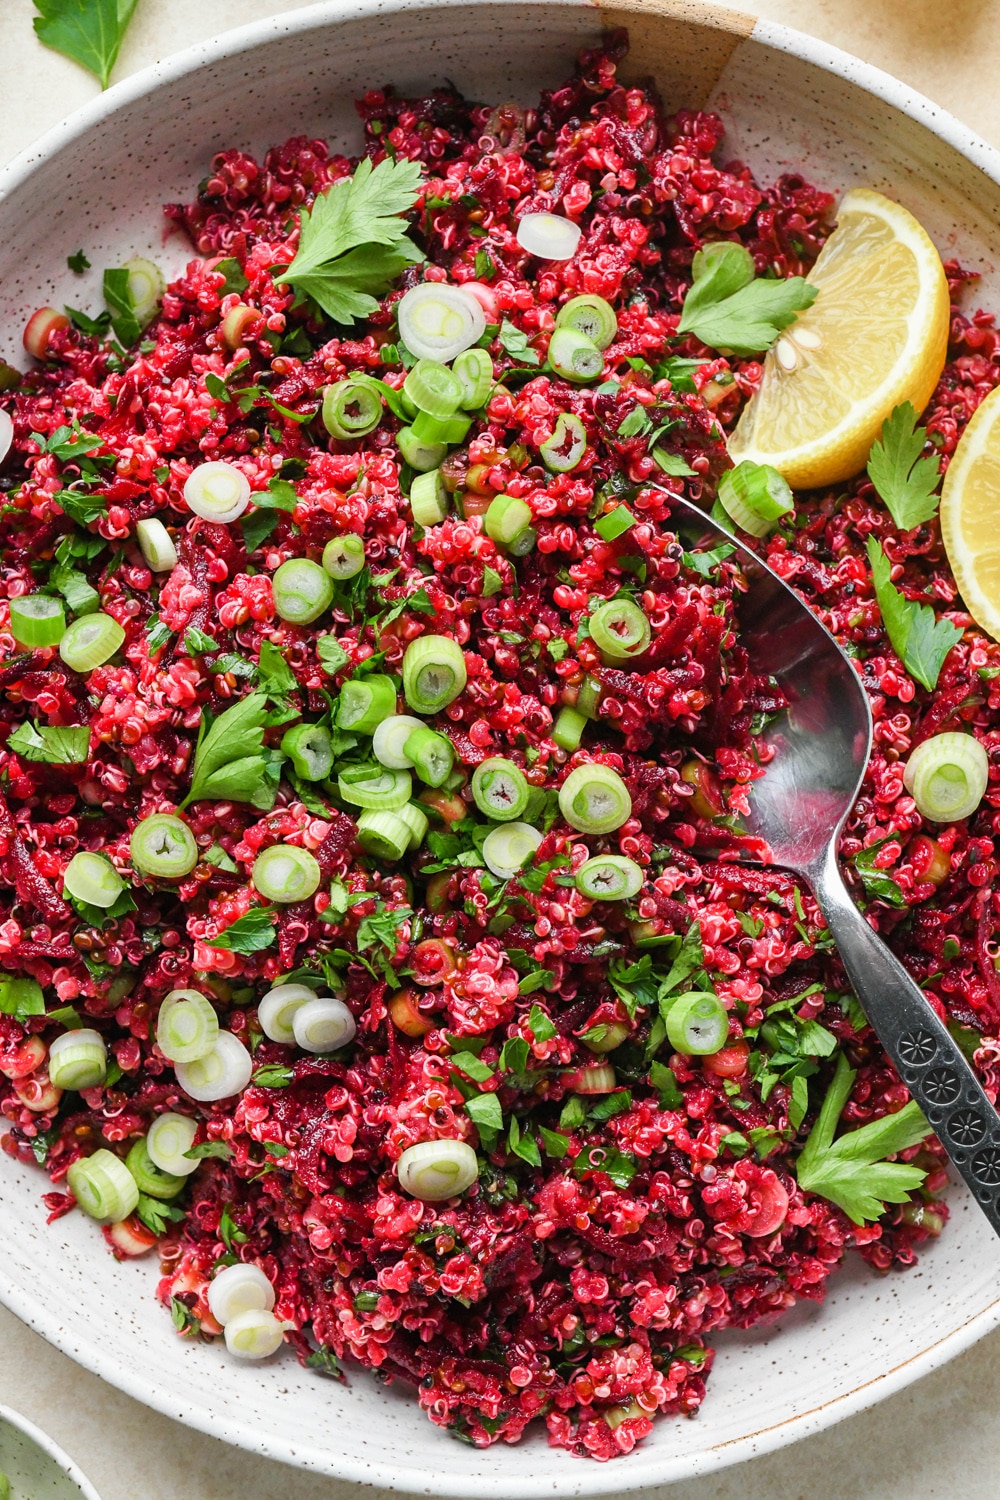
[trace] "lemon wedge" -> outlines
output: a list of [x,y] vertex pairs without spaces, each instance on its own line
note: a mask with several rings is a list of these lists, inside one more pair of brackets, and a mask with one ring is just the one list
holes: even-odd
[[784,332],[765,358],[763,379],[727,442],[732,460],[772,464],[794,488],[811,488],[849,478],[862,470],[883,423],[896,405],[909,400],[920,413],[929,401],[944,366],[949,328],[949,291],[940,258],[926,231],[907,210],[873,190],[851,189],[839,205],[837,224],[807,278],[820,295]]
[[1000,641],[1000,389],[993,390],[978,407],[959,440],[944,479],[940,509],[941,530],[949,562],[968,611],[985,631]]

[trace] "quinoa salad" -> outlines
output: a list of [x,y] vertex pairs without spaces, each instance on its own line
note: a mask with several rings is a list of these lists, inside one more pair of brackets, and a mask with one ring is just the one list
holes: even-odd
[[[255,157],[223,150],[190,202],[166,206],[172,251],[187,238],[187,269],[168,284],[146,259],[103,269],[104,310],[38,308],[25,326],[26,371],[0,364],[0,1145],[50,1174],[50,1214],[84,1211],[112,1254],[158,1261],[165,1336],[217,1341],[222,1360],[297,1357],[319,1376],[403,1382],[433,1422],[480,1448],[543,1427],[551,1444],[602,1461],[628,1453],[663,1418],[694,1415],[706,1394],[716,1330],[748,1329],[824,1292],[852,1249],[878,1274],[904,1270],[947,1222],[945,1156],[867,1024],[809,889],[761,860],[741,821],[753,781],[767,772],[757,737],[784,701],[740,645],[741,566],[731,548],[685,552],[671,514],[674,495],[710,508],[795,588],[856,662],[875,717],[874,752],[840,849],[853,893],[972,1059],[992,1100],[1000,1083],[995,834],[999,829],[1000,647],[966,612],[943,548],[935,491],[967,423],[1000,380],[1000,340],[990,315],[959,311],[966,273],[944,265],[947,360],[916,409],[899,406],[851,478],[793,489],[772,466],[735,459],[734,429],[773,359],[795,365],[794,320],[818,299],[809,276],[838,221],[833,197],[794,174],[764,185],[726,155],[720,119],[615,80],[627,41],[615,34],[534,108],[469,102],[446,86],[412,101],[380,88],[359,100],[364,152],[352,159],[302,135]],[[920,659],[898,625],[929,610]],[[71,271],[87,268],[87,247],[66,246]]]

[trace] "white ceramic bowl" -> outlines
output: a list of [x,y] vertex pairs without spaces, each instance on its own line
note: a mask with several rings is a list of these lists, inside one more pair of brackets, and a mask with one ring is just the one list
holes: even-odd
[[0,1406],[0,1473],[5,1474],[11,1484],[12,1500],[101,1500],[94,1488],[69,1457],[44,1432],[8,1407]]
[[[687,0],[637,0],[611,8],[547,0],[424,5],[408,0],[341,0],[234,32],[128,80],[46,137],[0,178],[0,354],[17,357],[26,310],[47,303],[88,306],[88,291],[66,270],[66,255],[83,246],[96,268],[148,253],[173,271],[192,253],[175,237],[163,242],[160,204],[190,196],[214,151],[234,144],[258,149],[302,131],[324,134],[345,149],[356,150],[361,139],[351,102],[365,88],[392,80],[405,93],[449,79],[475,98],[529,102],[568,75],[578,47],[595,42],[600,24],[630,26],[634,49],[624,77],[655,75],[670,105],[710,103],[728,122],[727,154],[746,158],[762,180],[793,169],[834,190],[865,183],[899,198],[924,221],[942,251],[985,275],[977,295],[1000,308],[994,257],[1000,238],[1000,160],[984,143],[904,86],[840,52],[785,29]],[[803,1306],[773,1329],[723,1337],[707,1400],[696,1421],[660,1421],[652,1437],[627,1459],[603,1467],[548,1448],[542,1438],[482,1452],[455,1443],[428,1423],[404,1389],[383,1389],[358,1370],[343,1387],[301,1370],[290,1356],[262,1367],[237,1364],[218,1348],[178,1341],[154,1296],[155,1268],[142,1262],[118,1265],[107,1254],[94,1227],[77,1214],[45,1227],[41,1176],[0,1156],[0,1296],[11,1309],[82,1364],[165,1413],[248,1449],[331,1475],[435,1495],[517,1497],[606,1494],[679,1479],[792,1442],[880,1399],[952,1356],[1000,1322],[997,1242],[973,1205],[955,1189],[953,1222],[915,1271],[879,1280],[856,1266],[834,1278],[825,1307]]]

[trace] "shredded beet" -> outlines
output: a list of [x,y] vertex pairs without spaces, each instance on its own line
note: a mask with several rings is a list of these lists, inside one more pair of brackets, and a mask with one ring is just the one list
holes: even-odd
[[[720,120],[616,83],[620,36],[532,109],[472,104],[446,88],[414,101],[377,89],[359,102],[367,156],[417,159],[427,168],[411,230],[430,266],[409,268],[366,325],[336,332],[271,275],[295,250],[298,210],[355,167],[320,141],[296,136],[258,161],[235,149],[217,155],[194,201],[166,211],[198,251],[125,357],[99,328],[54,331],[47,358],[2,396],[16,424],[0,525],[0,962],[45,991],[47,1016],[1,1000],[0,1097],[7,1152],[44,1163],[55,1183],[98,1146],[123,1155],[165,1110],[191,1115],[209,1151],[164,1223],[141,1204],[130,1237],[106,1231],[115,1253],[137,1253],[153,1228],[163,1268],[159,1293],[184,1337],[218,1335],[206,1289],[218,1265],[252,1259],[268,1274],[298,1357],[333,1374],[343,1362],[411,1383],[430,1419],[477,1446],[514,1441],[538,1417],[552,1444],[603,1460],[628,1452],[660,1416],[692,1415],[704,1398],[713,1329],[750,1327],[824,1291],[851,1248],[881,1272],[906,1267],[945,1220],[943,1154],[933,1137],[904,1155],[926,1172],[921,1189],[865,1225],[797,1184],[794,1165],[841,1055],[857,1073],[843,1120],[851,1128],[906,1106],[907,1094],[856,1005],[812,896],[788,875],[747,864],[738,818],[758,765],[754,731],[783,705],[770,682],[751,673],[739,641],[740,572],[732,559],[689,559],[670,526],[669,491],[709,503],[727,459],[724,437],[761,375],[756,359],[726,359],[675,333],[695,251],[708,239],[738,239],[764,274],[806,275],[830,230],[831,196],[791,174],[764,186],[724,154]],[[911,747],[944,728],[974,732],[995,762],[1000,742],[1000,650],[961,609],[935,520],[899,533],[866,477],[796,498],[795,516],[759,545],[860,664],[875,720],[875,752],[841,850],[867,914],[973,1053],[992,1096],[1000,1082],[996,770],[979,811],[957,825],[924,824],[900,774]],[[189,790],[199,727],[254,690],[268,694],[267,751],[303,716],[317,723],[361,664],[398,674],[407,643],[433,631],[464,649],[468,686],[431,724],[452,740],[459,776],[424,800],[431,833],[398,865],[364,856],[336,784],[275,774],[271,806],[201,798],[184,809],[200,858],[179,882],[143,880],[130,861],[130,833],[142,817],[177,812]],[[402,386],[393,304],[420,276],[478,286],[489,307],[496,388],[444,471],[459,498],[441,523],[414,529],[392,413],[358,442],[331,440],[316,414],[325,388],[357,371]],[[126,635],[120,654],[82,676],[49,647],[26,654],[10,634],[8,601],[42,587],[54,562],[87,580]],[[197,988],[254,1056],[255,1077],[241,1097],[200,1105],[184,1093],[154,1039],[160,1002],[175,988]],[[491,755],[513,758],[535,790],[541,845],[521,875],[504,884],[485,869],[468,777]],[[864,549],[880,538],[910,596],[930,600],[964,631],[930,693],[907,675],[884,633]],[[970,415],[1000,379],[1000,341],[991,317],[954,308],[950,360],[923,420],[945,466]],[[287,978],[343,994],[358,1028],[354,1043],[326,1057],[262,1037],[257,1002]],[[313,625],[295,626],[277,614],[271,580],[278,566],[347,533],[364,539],[367,568]],[[558,306],[584,291],[612,302],[618,322],[601,383],[572,384],[541,369]],[[659,1011],[671,965],[688,955],[687,985],[712,988],[730,1015],[728,1047],[712,1058],[672,1052]],[[249,878],[257,854],[280,842],[315,852],[322,883],[311,899],[271,909],[264,947],[225,936],[262,903]],[[574,767],[594,761],[621,773],[633,813],[614,833],[587,839],[559,817],[554,792]],[[408,1197],[394,1171],[406,1147],[444,1138],[478,1150],[479,1182],[443,1204]],[[239,466],[257,507],[231,527],[193,517],[182,495],[192,468],[211,459]],[[626,589],[652,625],[649,652],[629,666],[605,664],[587,628],[597,603]],[[110,1066],[105,1084],[62,1096],[46,1075],[46,1045],[81,1022],[105,1038]],[[63,871],[77,851],[101,851],[125,878],[129,900],[109,916],[63,899]],[[519,215],[546,210],[573,218],[584,234],[572,261],[534,262],[516,242]],[[587,899],[573,878],[585,858],[606,851],[642,866],[642,890],[625,903]],[[85,763],[45,763],[5,747],[22,723],[90,728]],[[535,549],[511,558],[484,533],[482,510],[500,492],[528,502]],[[549,473],[538,452],[564,411],[583,421],[587,452],[572,472]],[[599,692],[579,750],[560,749],[551,730],[590,675]],[[177,566],[154,575],[137,546],[136,523],[155,516],[174,534]],[[635,523],[608,542],[593,524],[623,502]],[[220,324],[240,304],[256,310],[234,351]],[[575,1093],[581,1068],[612,1067],[609,1090]],[[652,457],[652,431],[689,472],[671,478]],[[504,1127],[477,1126],[472,1099],[493,1096]],[[294,488],[292,508],[262,508],[275,478]],[[344,658],[331,672],[319,641],[333,636]],[[88,457],[66,445],[73,430],[92,435]],[[948,266],[956,297],[968,277]]]

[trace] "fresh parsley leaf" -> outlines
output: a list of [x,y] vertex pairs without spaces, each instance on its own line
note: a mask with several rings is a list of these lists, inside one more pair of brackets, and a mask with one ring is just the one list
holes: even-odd
[[[80,64],[99,79],[103,90],[108,87],[109,77],[117,59],[123,37],[131,20],[137,0],[35,0],[35,9],[39,12],[32,22],[36,33],[43,43]],[[69,260],[83,258],[82,250]],[[70,265],[73,270],[83,270],[83,266]]]
[[160,1238],[166,1231],[168,1222],[182,1222],[186,1217],[185,1211],[170,1204],[140,1193],[135,1214],[150,1232]]
[[55,563],[50,570],[49,581],[63,596],[70,610],[77,616],[89,614],[98,610],[100,606],[100,597],[97,590],[90,584],[84,574],[65,564]]
[[215,799],[260,805],[268,789],[267,760],[262,752],[267,706],[266,694],[253,692],[225,711],[211,725],[203,712],[195,753],[191,787],[181,806],[204,799]]
[[662,472],[674,477],[691,477],[696,473],[688,464],[682,455],[669,453],[666,449],[658,445],[653,448],[651,456]]
[[887,1162],[884,1158],[920,1143],[931,1129],[916,1103],[911,1101],[902,1110],[869,1123],[834,1140],[837,1123],[849,1098],[855,1075],[842,1053],[815,1123],[796,1164],[797,1180],[804,1191],[815,1193],[838,1205],[856,1225],[877,1219],[885,1210],[886,1203],[903,1203],[926,1177],[925,1171],[913,1165]]
[[542,1043],[556,1037],[556,1028],[550,1017],[536,1004],[531,1007],[528,1018],[528,1024],[536,1043]]
[[756,279],[720,300],[708,303],[692,296],[698,284],[687,295],[677,332],[693,334],[704,344],[723,353],[747,356],[769,349],[783,329],[793,321],[797,314],[810,306],[818,294],[801,276],[784,279]]
[[299,685],[297,680],[279,648],[267,639],[261,642],[257,672],[258,676],[258,684],[261,690],[270,697],[280,697],[298,690]]
[[197,1144],[183,1154],[187,1159],[200,1160],[210,1158],[216,1158],[229,1161],[233,1158],[233,1149],[228,1143],[218,1140],[211,1140]]
[[41,1015],[45,1013],[45,1007],[42,988],[33,978],[6,976],[0,979],[0,1014],[11,1016],[20,1022],[31,1015]]
[[522,1134],[520,1124],[516,1116],[512,1115],[510,1121],[507,1144],[512,1153],[535,1167],[541,1167],[541,1156],[537,1144],[532,1136],[527,1133]]
[[714,549],[692,553],[686,552],[682,554],[682,561],[684,565],[697,573],[704,578],[710,578],[714,572],[723,561],[734,552],[735,548],[730,544],[723,544]]
[[934,690],[942,666],[950,650],[962,637],[963,631],[946,620],[937,620],[931,605],[908,600],[891,582],[891,565],[877,539],[870,536],[867,543],[875,590],[885,628],[891,644],[908,672],[930,691]]
[[466,1100],[464,1107],[466,1112],[475,1123],[485,1150],[491,1150],[496,1141],[497,1136],[503,1127],[503,1119],[501,1107],[497,1097],[494,1093],[477,1094]]
[[617,436],[624,439],[639,435],[648,431],[652,425],[645,409],[641,404],[637,404],[624,418],[617,429]]
[[672,357],[657,366],[655,373],[657,379],[668,379],[674,392],[678,394],[695,394],[697,388],[692,377],[705,361],[678,357]]
[[257,508],[241,518],[240,525],[248,555],[253,553],[271,533],[278,523],[279,511],[275,509]]
[[483,579],[482,597],[486,598],[491,597],[502,589],[503,581],[500,574],[490,566],[484,566]]
[[530,1054],[530,1049],[526,1040],[520,1037],[509,1039],[504,1043],[500,1054],[499,1065],[501,1071],[519,1074],[525,1072]]
[[67,257],[67,267],[76,274],[81,274],[91,267],[91,263],[82,249]]
[[247,1234],[239,1229],[232,1216],[229,1205],[227,1205],[221,1214],[218,1232],[220,1239],[228,1251],[232,1251],[234,1243],[246,1243],[248,1238]]
[[154,614],[148,619],[146,634],[147,649],[151,657],[156,655],[171,640],[173,633],[167,625],[160,618],[158,614]]
[[561,1159],[565,1157],[568,1149],[569,1141],[565,1136],[558,1132],[539,1126],[538,1130],[546,1155],[552,1158]]
[[332,1349],[325,1345],[321,1345],[307,1357],[305,1365],[315,1370],[321,1375],[343,1382],[345,1378],[340,1366],[336,1355]]
[[176,1297],[171,1297],[170,1302],[171,1317],[175,1327],[182,1336],[191,1337],[200,1331],[200,1324],[191,1310]]
[[606,1173],[617,1187],[624,1189],[629,1186],[636,1173],[637,1166],[633,1158],[620,1152],[616,1147],[593,1144],[585,1147],[574,1160],[573,1169],[576,1176],[581,1178],[587,1171],[600,1171]]
[[233,257],[228,257],[215,264],[213,268],[214,274],[222,274],[225,278],[224,284],[219,290],[220,297],[232,293],[242,294],[249,287],[249,282],[243,271],[239,261]]
[[525,975],[519,982],[518,993],[522,995],[532,993],[540,989],[548,990],[552,987],[555,976],[553,971],[546,969],[539,969]]
[[926,429],[917,425],[917,413],[909,401],[896,407],[883,424],[880,438],[872,447],[867,468],[869,477],[888,508],[898,529],[910,530],[930,519],[937,511],[939,500],[936,491],[941,477],[938,458],[934,456],[921,457],[926,439]]
[[677,1081],[672,1069],[657,1061],[653,1061],[650,1068],[650,1083],[658,1091],[660,1107],[664,1109],[675,1110],[682,1106],[684,1097],[678,1086]]
[[288,480],[278,477],[272,477],[265,491],[256,491],[252,497],[254,505],[268,509],[276,509],[292,513],[298,503],[298,497],[294,487]]
[[540,355],[530,345],[528,335],[507,319],[503,319],[497,336],[502,347],[517,362],[525,366],[536,366],[540,364]]
[[324,635],[317,638],[317,655],[323,670],[332,676],[340,671],[351,660],[348,654],[333,635]]
[[791,1082],[791,1097],[787,1111],[788,1121],[793,1130],[798,1130],[807,1112],[809,1103],[809,1092],[808,1079],[804,1076],[800,1075],[793,1078]]
[[26,760],[54,764],[81,764],[87,760],[91,730],[86,726],[48,727],[25,721],[8,738],[6,746]]
[[98,519],[106,514],[107,502],[104,496],[73,489],[60,489],[51,497],[60,506],[64,513],[79,524],[85,526]]
[[257,669],[252,663],[238,654],[230,653],[224,653],[217,657],[212,666],[212,672],[231,673],[238,678],[246,680],[255,680],[257,676]]
[[857,852],[853,861],[856,872],[867,894],[897,908],[905,907],[906,899],[899,884],[884,870],[875,865],[876,855],[889,838],[884,838]]
[[275,282],[292,286],[299,297],[308,297],[336,322],[349,324],[377,310],[377,296],[384,293],[407,265],[424,261],[425,255],[407,238],[408,223],[402,216],[413,207],[419,190],[422,170],[419,161],[385,159],[374,168],[369,158],[362,159],[352,176],[341,180],[315,199],[311,210],[301,210],[299,248],[290,266],[275,271]]
[[104,271],[103,282],[104,298],[111,317],[112,327],[119,342],[125,349],[140,341],[142,326],[136,316],[134,303],[129,284],[129,271],[124,268],[109,268]]
[[210,636],[196,627],[190,627],[185,631],[184,642],[184,650],[191,656],[199,655],[218,649],[218,643]]
[[704,965],[704,953],[700,925],[696,920],[689,928],[672,963],[671,967],[661,985],[661,991],[667,993],[678,987],[691,974]]
[[492,1080],[495,1075],[492,1069],[474,1054],[468,1051],[462,1050],[453,1053],[448,1059],[449,1066],[457,1069],[474,1081],[482,1083]]
[[77,309],[66,306],[65,311],[75,327],[85,335],[102,339],[106,336],[111,324],[110,314],[106,311],[101,312],[97,317],[93,317]]
[[257,1068],[253,1074],[251,1081],[255,1086],[276,1089],[288,1087],[294,1079],[294,1072],[292,1068],[284,1065],[274,1064],[269,1065],[265,1064]]
[[276,941],[274,922],[275,912],[271,909],[253,908],[238,919],[222,932],[210,940],[209,946],[243,954],[249,954],[265,950]]

